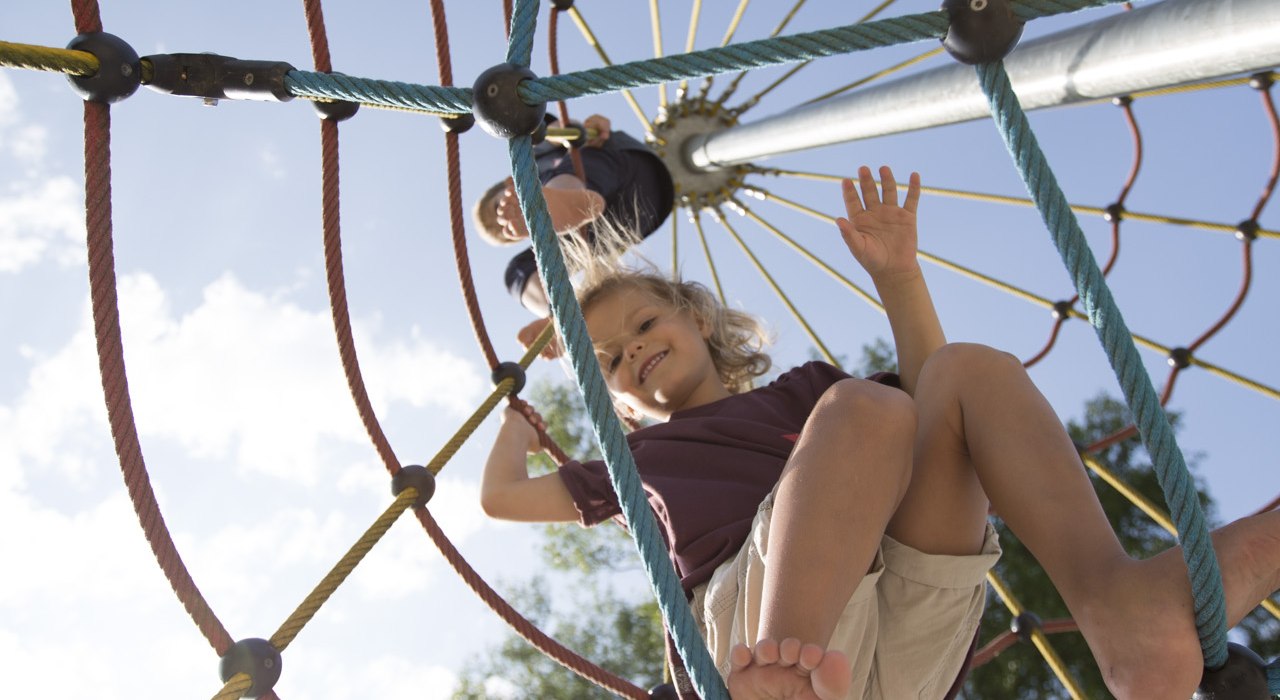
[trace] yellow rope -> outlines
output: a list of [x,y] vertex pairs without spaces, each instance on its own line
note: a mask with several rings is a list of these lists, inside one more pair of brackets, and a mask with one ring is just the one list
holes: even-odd
[[213,696],[212,700],[239,700],[252,686],[252,678],[246,673],[241,672],[234,675],[225,683],[222,689]]
[[420,494],[415,487],[409,487],[400,493],[395,500],[328,573],[314,590],[294,611],[269,640],[278,651],[283,652],[303,628],[385,534],[403,512],[411,507]]
[[[1228,87],[1246,85],[1251,81],[1251,77],[1238,78],[1209,81],[1187,85],[1182,85],[1155,89],[1133,93],[1130,97],[1137,99],[1141,98],[1176,94]],[[1280,77],[1280,73],[1269,72],[1268,75],[1273,82]]]
[[[702,0],[694,0],[691,10],[691,14],[689,26],[686,38],[685,53],[693,53],[697,31],[699,26],[702,6]],[[687,90],[688,86],[688,80],[686,79],[680,82],[679,88],[677,94],[678,99],[683,97]]]
[[694,209],[693,216],[693,223],[698,234],[703,252],[708,265],[717,294],[722,305],[727,305],[726,299],[714,261],[709,248],[698,211]]
[[[722,105],[731,95],[735,93],[741,82],[750,71],[741,71],[727,87],[723,94],[716,101],[716,105]],[[769,36],[776,37],[794,17],[802,5],[804,4],[805,0],[797,0],[791,9],[774,29]],[[797,71],[798,67],[790,70],[787,75],[783,79]],[[751,103],[752,107],[759,100],[757,99]],[[805,65],[811,61],[805,61],[801,66]]]
[[[575,5],[568,10],[570,16],[589,45],[595,50],[606,66],[613,66],[612,62]],[[624,89],[622,91],[624,97],[644,126],[646,131],[653,131],[653,125],[636,100],[630,90]]]
[[[660,58],[664,55],[659,7],[658,0],[650,0],[650,15],[653,39],[654,53],[654,58]],[[659,91],[659,101],[660,107],[664,107],[668,104],[666,86],[665,82],[658,85]]]
[[944,49],[939,47],[884,69],[837,89],[810,99],[800,105],[811,104],[840,94],[885,77],[940,54]]
[[714,209],[717,220],[732,236],[762,276],[801,326],[827,362],[837,367],[841,364],[829,350],[804,317],[781,288],[752,251],[729,223],[719,208]]
[[96,56],[87,52],[0,41],[0,67],[6,67],[56,72],[82,77],[95,75],[99,68],[99,62]]
[[[1165,224],[1233,234],[1236,230],[1236,225],[1178,217],[1165,216],[1131,211],[1125,211],[1122,216],[1126,220]],[[1036,205],[1028,198],[1022,198],[935,187],[921,186],[922,193],[976,201],[1031,207]],[[839,182],[844,176],[813,173],[790,170],[749,166],[751,171],[764,175],[777,175],[824,181]],[[1107,212],[1106,208],[1073,204],[1069,206],[1073,212],[1100,216],[1105,216]],[[1280,239],[1280,231],[1259,229],[1257,235],[1261,237]]]
[[779,229],[763,219],[753,210],[735,198],[734,202],[741,207],[748,217],[790,246],[812,263],[822,269],[848,289],[883,314],[885,309],[878,299],[841,274]]
[[[940,267],[982,283],[1014,296],[1051,310],[1055,304],[1048,299],[927,252],[920,249],[917,254],[923,259]],[[1273,399],[1280,400],[1280,390],[1203,360],[1192,354],[1191,363],[1217,376]],[[799,203],[783,198],[753,185],[752,190],[759,192],[768,199],[826,222],[834,223],[835,218]],[[1136,344],[1167,357],[1173,349],[1136,333],[1131,333],[1131,338]],[[1072,308],[1068,314],[1072,317],[1088,322],[1088,318],[1082,311]]]
[[[1072,676],[1066,666],[1041,629],[1035,628],[1032,632],[1032,642],[1045,660],[1051,669],[1072,697],[1078,700],[1085,697],[1078,683]],[[995,572],[990,570],[987,575],[987,580],[1000,597],[1014,618],[1023,613],[1024,609],[1021,604]]]

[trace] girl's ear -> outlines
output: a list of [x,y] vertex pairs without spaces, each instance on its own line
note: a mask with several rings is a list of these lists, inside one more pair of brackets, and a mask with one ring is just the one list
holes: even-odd
[[690,311],[704,340],[709,340],[712,334],[712,328],[711,323],[706,320],[701,312],[694,311]]

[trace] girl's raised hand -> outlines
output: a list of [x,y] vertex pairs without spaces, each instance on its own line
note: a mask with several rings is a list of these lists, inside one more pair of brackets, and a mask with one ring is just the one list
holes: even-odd
[[902,206],[898,205],[897,184],[890,168],[885,166],[880,167],[881,187],[878,191],[870,169],[864,165],[860,169],[857,186],[849,179],[842,180],[842,190],[847,217],[837,219],[836,223],[849,250],[872,277],[877,279],[901,274],[918,272],[916,212],[920,194],[920,178],[917,172],[911,174],[907,193]]

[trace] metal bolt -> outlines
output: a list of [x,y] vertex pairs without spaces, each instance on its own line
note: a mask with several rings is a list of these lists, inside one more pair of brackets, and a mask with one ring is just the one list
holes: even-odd
[[243,77],[243,82],[245,86],[250,86],[254,83],[255,77],[253,73],[248,73]]
[[980,12],[986,9],[988,5],[988,0],[971,0],[970,5],[971,10],[975,12]]
[[206,97],[203,100],[203,105],[209,107],[216,107],[218,104],[218,98]]

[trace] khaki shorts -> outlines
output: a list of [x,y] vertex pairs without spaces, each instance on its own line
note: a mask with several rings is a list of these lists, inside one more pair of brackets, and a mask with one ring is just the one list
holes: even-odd
[[[853,665],[853,684],[846,700],[871,699],[942,698],[954,683],[975,634],[985,602],[985,575],[1002,553],[994,529],[988,524],[982,553],[970,556],[928,555],[885,536],[873,564],[848,601],[827,648],[845,651]],[[773,502],[772,495],[764,500],[754,520],[751,535],[736,557],[719,566],[708,583],[694,589],[693,611],[722,676],[728,676],[728,652],[738,643],[753,644],[757,639],[764,572]]]

